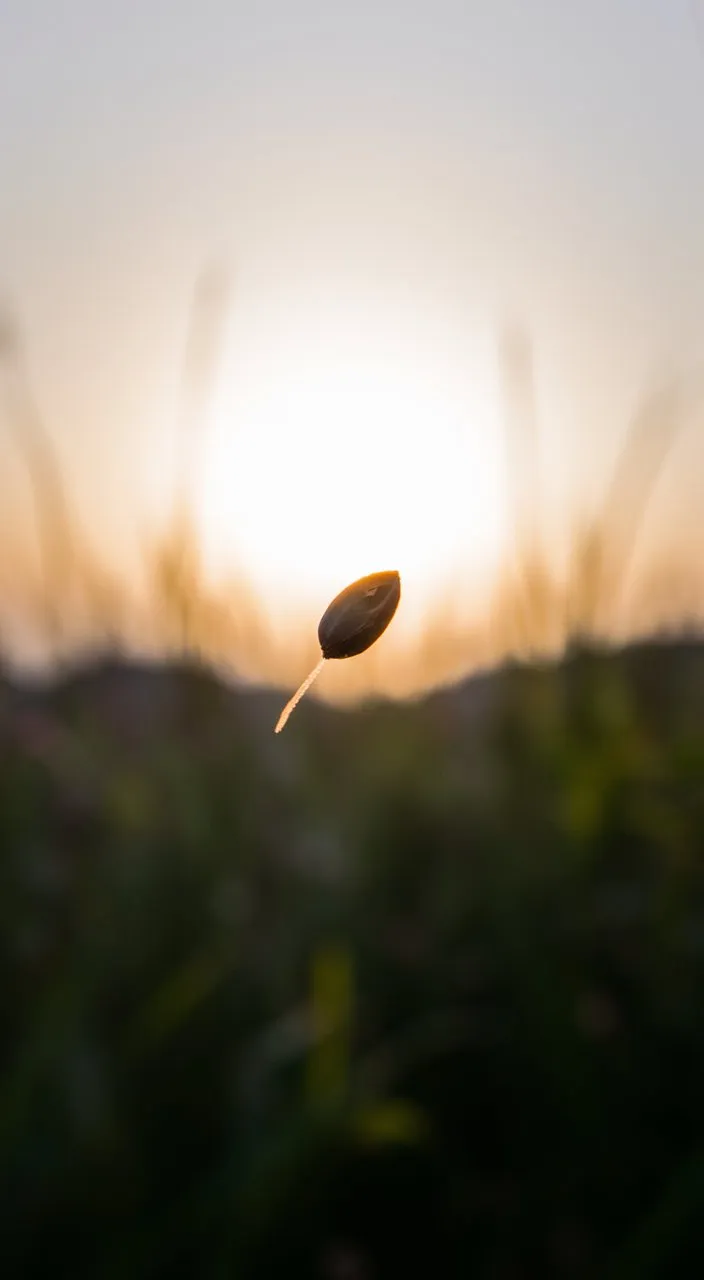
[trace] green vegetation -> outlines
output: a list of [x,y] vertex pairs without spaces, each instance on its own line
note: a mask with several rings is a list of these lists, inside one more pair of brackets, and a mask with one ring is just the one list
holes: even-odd
[[558,668],[509,669],[410,706],[378,705],[343,715],[312,702],[300,709],[294,733],[272,736],[280,695],[231,692],[200,671],[100,666],[38,693],[0,682],[1,1243],[3,1276],[150,1277],[467,1277],[658,1277],[699,1274],[704,1261],[704,649],[693,645],[647,646],[612,655],[577,653]]

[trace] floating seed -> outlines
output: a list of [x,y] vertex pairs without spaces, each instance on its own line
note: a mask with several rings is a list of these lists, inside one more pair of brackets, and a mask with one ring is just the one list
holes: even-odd
[[395,570],[379,572],[362,578],[349,585],[333,599],[320,620],[318,634],[322,655],[317,665],[298,689],[284,709],[274,731],[279,734],[297,704],[318,676],[326,660],[342,659],[359,655],[376,642],[387,628],[395,613],[400,599],[401,586],[399,573]]

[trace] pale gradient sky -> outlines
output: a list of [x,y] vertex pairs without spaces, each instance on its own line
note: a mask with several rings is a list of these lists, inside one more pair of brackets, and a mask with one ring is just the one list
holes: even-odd
[[[463,334],[487,333],[505,315],[520,315],[532,325],[544,371],[547,454],[554,455],[553,486],[578,489],[598,475],[584,464],[609,458],[647,375],[663,362],[704,357],[704,4],[678,0],[435,0],[433,4],[362,0],[347,4],[263,0],[247,5],[231,0],[3,0],[0,10],[0,295],[15,301],[25,324],[35,382],[83,511],[99,539],[136,536],[135,509],[147,508],[157,481],[153,460],[172,423],[187,298],[197,270],[214,255],[235,264],[239,331],[262,336],[313,309],[324,319],[369,304],[370,314],[408,313],[418,339],[461,347]],[[0,423],[0,508],[6,539],[21,534],[22,479]],[[682,444],[678,502],[695,504],[701,455],[694,432]]]

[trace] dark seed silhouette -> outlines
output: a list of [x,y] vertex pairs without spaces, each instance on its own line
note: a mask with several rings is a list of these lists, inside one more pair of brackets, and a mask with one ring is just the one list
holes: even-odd
[[329,605],[319,622],[318,635],[322,655],[317,665],[298,689],[284,709],[276,725],[275,732],[280,732],[294,708],[319,674],[326,660],[342,659],[359,655],[376,642],[387,628],[395,613],[400,599],[401,586],[399,573],[395,570],[378,572],[355,581],[338,594]]
[[356,656],[371,646],[381,635],[392,620],[400,599],[400,578],[397,571],[386,571],[367,576],[353,583],[337,595],[327,608],[319,623],[318,636],[323,657],[327,659],[339,659]]

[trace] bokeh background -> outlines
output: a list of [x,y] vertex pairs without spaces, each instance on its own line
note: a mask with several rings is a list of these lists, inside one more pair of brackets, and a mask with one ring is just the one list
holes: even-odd
[[[485,1279],[697,1276],[704,1263],[704,777],[703,515],[704,7],[668,1],[320,4],[8,2],[0,10],[0,1258],[3,1275],[141,1278],[478,1276]],[[404,588],[395,622],[367,655],[327,667],[280,738],[272,731],[283,702],[317,659],[316,623],[331,596],[357,575],[397,566]]]

